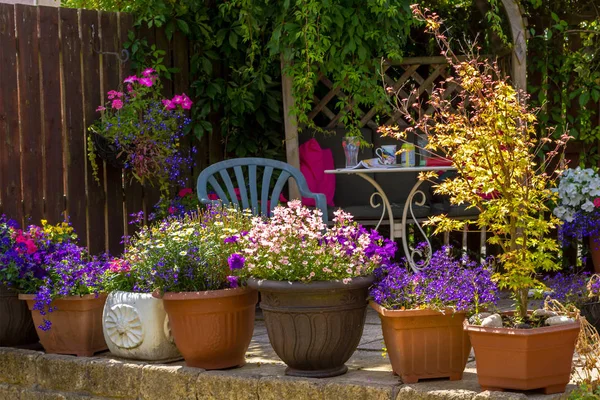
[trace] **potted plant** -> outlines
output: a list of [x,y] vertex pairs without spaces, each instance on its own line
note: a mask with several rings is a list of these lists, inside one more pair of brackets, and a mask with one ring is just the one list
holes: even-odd
[[185,360],[188,366],[206,369],[222,369],[245,365],[245,354],[253,334],[255,311],[258,295],[256,291],[245,286],[245,282],[240,277],[240,263],[238,259],[236,242],[246,231],[250,223],[250,216],[234,209],[223,209],[210,207],[198,214],[189,214],[180,218],[170,218],[138,232],[131,240],[124,257],[130,264],[143,271],[155,291],[153,295],[163,301],[175,343]]
[[97,155],[114,166],[122,168],[141,184],[149,183],[158,185],[162,193],[167,193],[171,184],[185,186],[186,182],[185,168],[193,164],[192,156],[184,151],[181,142],[190,119],[186,115],[186,111],[191,109],[192,102],[185,94],[175,95],[172,99],[163,98],[161,92],[162,86],[155,70],[148,68],[139,76],[133,75],[124,80],[126,91],[110,90],[107,94],[108,100],[106,104],[97,108],[102,117],[89,127],[88,144],[88,156],[94,175],[98,179]]
[[579,309],[581,314],[596,330],[600,332],[600,275],[595,274],[591,275],[587,272],[579,272],[571,270],[566,273],[559,272],[551,276],[545,277],[544,282],[549,290],[549,295],[554,299],[566,305],[573,305]]
[[3,259],[9,251],[11,251],[15,244],[14,240],[18,226],[16,221],[7,219],[5,215],[1,215],[0,218],[0,346],[16,346],[32,344],[39,341],[33,322],[31,315],[25,302],[18,299],[18,292],[11,287],[3,284],[2,283],[5,272]]
[[416,383],[419,379],[446,378],[453,380],[461,380],[467,362],[471,347],[468,335],[463,328],[463,323],[469,314],[478,314],[482,309],[494,304],[496,300],[496,284],[491,280],[492,272],[489,266],[478,265],[466,258],[456,259],[451,255],[451,248],[445,247],[433,254],[429,264],[415,272],[405,263],[384,265],[374,270],[375,281],[370,290],[371,305],[380,315],[386,348],[395,374],[399,375],[404,383]]
[[330,229],[324,224],[319,210],[311,210],[302,206],[299,200],[288,202],[288,207],[275,207],[272,217],[267,220],[255,219],[249,232],[243,239],[244,252],[238,257],[244,259],[247,273],[252,277],[248,282],[249,286],[261,292],[261,303],[270,342],[278,356],[288,365],[286,375],[321,378],[339,375],[347,371],[345,364],[357,347],[362,335],[366,312],[368,289],[374,279],[371,275],[374,268],[389,261],[396,251],[395,243],[383,238],[375,231],[370,232],[353,222],[350,215],[340,210],[335,212],[334,226]]
[[[544,287],[537,277],[539,272],[559,269],[555,257],[560,245],[549,233],[560,223],[550,212],[549,205],[556,196],[551,190],[557,175],[551,165],[569,138],[566,134],[555,140],[545,137],[538,141],[535,129],[536,115],[526,104],[527,94],[514,89],[503,76],[497,65],[478,61],[476,57],[468,57],[463,62],[451,50],[449,42],[440,30],[441,22],[437,15],[424,13],[418,6],[413,6],[414,15],[423,21],[441,46],[455,77],[448,78],[431,93],[428,103],[434,113],[420,113],[418,120],[411,112],[411,106],[420,107],[414,98],[399,102],[400,109],[415,122],[414,129],[427,133],[429,138],[428,149],[441,152],[450,157],[458,173],[437,185],[435,192],[449,196],[453,205],[465,204],[478,209],[476,224],[492,233],[487,242],[500,247],[501,251],[497,259],[500,268],[494,276],[500,289],[512,290],[517,306],[516,313],[491,316],[466,326],[475,354],[479,384],[485,389],[542,389],[547,393],[563,392],[569,381],[574,350],[580,327],[579,322],[568,318],[558,318],[564,324],[548,326],[558,321],[547,316],[533,316],[528,313],[528,293],[530,289]],[[463,228],[468,221],[459,221],[440,215],[431,219],[438,232]],[[449,84],[457,87],[450,98],[445,91]],[[545,147],[545,159],[537,158]],[[421,176],[424,180],[434,174]]]
[[574,169],[567,169],[562,175],[558,186],[555,190],[558,194],[558,203],[552,212],[563,222],[560,228],[560,233],[564,242],[578,242],[585,238],[589,240],[589,248],[596,273],[600,272],[600,177],[594,169],[582,169],[578,167]]
[[125,259],[116,259],[111,262],[109,268],[104,277],[105,289],[108,294],[107,300],[104,307],[102,320],[104,337],[109,350],[116,356],[129,359],[152,361],[165,361],[177,359],[181,356],[175,345],[171,331],[169,321],[162,300],[152,296],[152,269],[147,269],[145,264],[130,263],[126,260],[133,257],[126,248]]
[[103,257],[91,257],[86,250],[75,243],[76,237],[67,222],[54,227],[44,223],[43,227],[31,225],[24,231],[17,229],[14,233],[14,246],[0,258],[0,281],[10,286],[19,292],[19,299],[26,301],[32,315],[41,344],[48,353],[73,354],[80,356],[89,356],[106,349],[102,333],[102,310],[106,296],[102,291],[102,277],[108,266],[108,261]]

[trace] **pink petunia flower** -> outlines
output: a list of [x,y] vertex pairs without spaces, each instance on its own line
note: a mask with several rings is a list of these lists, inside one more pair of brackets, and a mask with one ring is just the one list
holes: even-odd
[[116,90],[112,90],[107,93],[109,99],[121,98],[124,94],[122,92],[114,91]]
[[595,199],[594,199],[593,203],[596,208],[599,207],[600,207],[600,197],[599,197]]
[[153,73],[157,72],[152,68],[146,68],[142,73],[143,76],[146,77],[150,77]]
[[187,110],[191,109],[193,103],[188,97],[184,95],[185,96],[183,101],[181,104],[181,105],[183,109]]
[[170,206],[168,209],[169,214],[174,214],[176,210],[175,209],[173,206]]
[[176,106],[175,105],[172,101],[167,99],[163,99],[162,102],[163,106],[164,105],[167,110],[171,110],[175,109]]
[[192,194],[193,192],[194,191],[190,188],[184,188],[180,190],[178,194],[179,197],[184,197],[189,194]]
[[142,85],[148,87],[152,87],[153,85],[153,80],[150,78],[141,78],[137,81]]
[[133,92],[134,88],[133,88],[132,84],[128,84],[127,86],[127,90],[129,93]]
[[99,112],[104,111],[107,109],[103,106],[98,106],[98,109],[97,107],[96,112]]
[[138,79],[138,77],[134,75],[127,77],[124,81],[124,83],[128,83],[131,84],[135,83]]
[[119,110],[120,109],[123,107],[123,103],[122,100],[118,99],[116,99],[112,101],[112,108]]
[[183,96],[179,95],[175,95],[172,99],[172,103],[177,105],[182,104],[183,100],[184,100]]

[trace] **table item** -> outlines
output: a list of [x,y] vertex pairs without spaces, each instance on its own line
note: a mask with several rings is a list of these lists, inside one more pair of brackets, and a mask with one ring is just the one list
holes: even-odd
[[344,150],[346,162],[346,168],[352,168],[358,164],[358,153],[360,146],[360,139],[357,137],[344,137],[342,144]]
[[374,151],[375,153],[383,165],[392,165],[396,164],[396,157],[397,145],[384,145]]

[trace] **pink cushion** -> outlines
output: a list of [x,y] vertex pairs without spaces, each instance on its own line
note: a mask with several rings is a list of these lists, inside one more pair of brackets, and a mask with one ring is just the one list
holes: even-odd
[[[300,165],[300,169],[306,179],[309,189],[314,193],[320,193],[325,194],[328,206],[334,207],[333,199],[335,191],[335,175],[324,174],[325,169],[334,169],[334,162],[332,153],[330,149],[322,149],[316,139],[312,138],[299,147]],[[307,206],[316,206],[315,200],[311,198],[302,198],[303,204]]]

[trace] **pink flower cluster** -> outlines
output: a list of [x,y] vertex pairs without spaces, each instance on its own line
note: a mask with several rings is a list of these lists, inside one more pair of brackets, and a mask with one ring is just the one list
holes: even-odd
[[256,217],[252,222],[252,228],[244,238],[244,254],[248,271],[253,276],[259,279],[286,280],[290,281],[343,280],[346,284],[354,277],[364,276],[381,263],[382,259],[379,254],[369,254],[368,248],[374,244],[370,234],[363,228],[354,223],[350,214],[338,210],[334,219],[335,225],[330,229],[323,223],[321,212],[303,207],[299,200],[289,201],[288,207],[276,207],[271,218],[267,221]]
[[162,102],[167,110],[172,110],[177,108],[177,106],[181,106],[182,109],[187,110],[191,109],[193,103],[188,96],[184,92],[180,95],[176,95],[171,99],[163,99]]
[[25,233],[25,235],[21,229],[15,231],[15,235],[14,239],[17,244],[23,244],[25,248],[22,250],[17,250],[21,253],[31,254],[35,253],[38,249],[33,238],[30,233]]
[[114,273],[125,273],[129,272],[131,268],[128,262],[128,261],[121,259],[113,259],[109,264],[109,270]]

